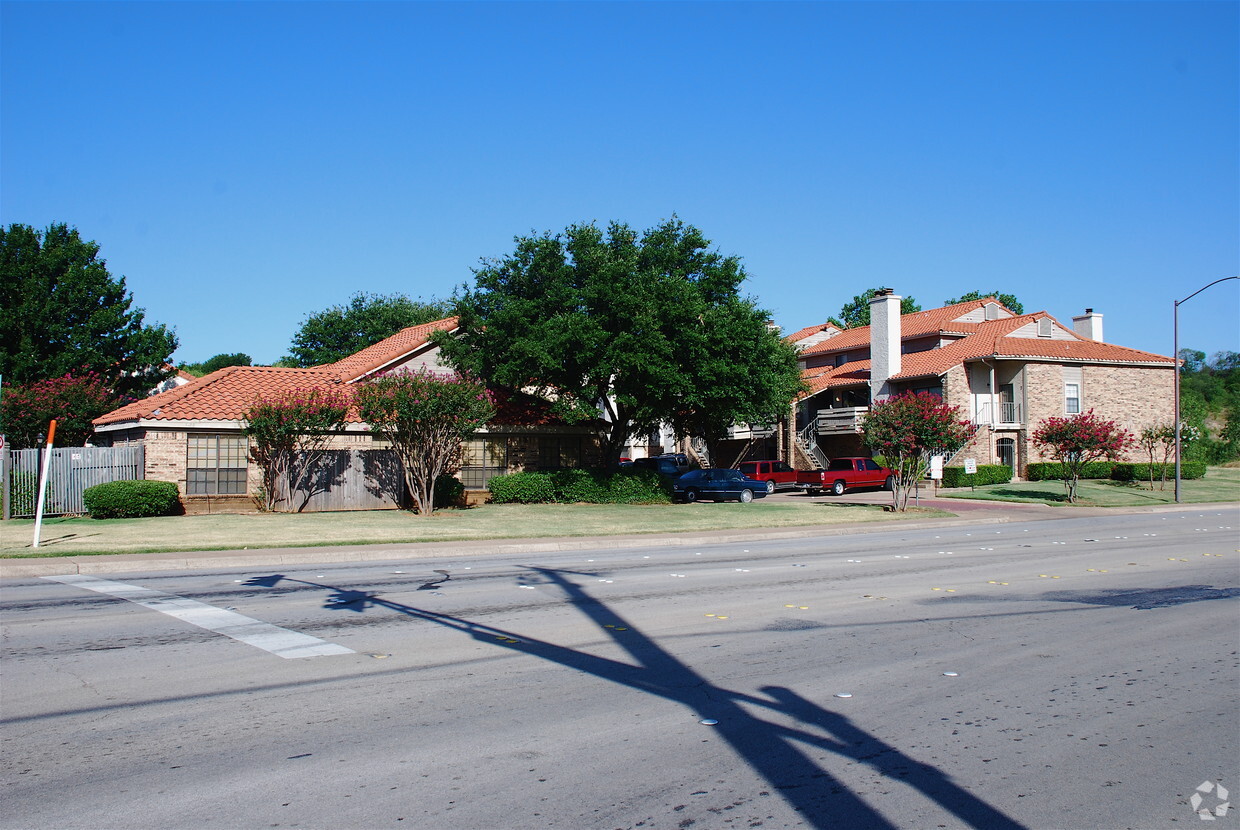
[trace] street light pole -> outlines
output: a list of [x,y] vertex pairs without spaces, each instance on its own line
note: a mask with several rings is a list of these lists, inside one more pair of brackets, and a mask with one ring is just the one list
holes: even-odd
[[1174,499],[1177,504],[1181,503],[1181,430],[1180,383],[1180,365],[1178,340],[1178,310],[1179,306],[1203,291],[1219,283],[1233,279],[1240,279],[1240,275],[1235,275],[1218,279],[1204,286],[1183,299],[1174,301],[1173,310],[1173,355],[1175,375],[1174,382],[1174,422],[1175,448],[1175,466]]

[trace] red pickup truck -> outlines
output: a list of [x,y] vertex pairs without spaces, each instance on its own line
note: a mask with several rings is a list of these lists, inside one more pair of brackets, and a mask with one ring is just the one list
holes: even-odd
[[890,469],[880,466],[870,458],[853,457],[832,459],[825,470],[803,470],[797,472],[797,485],[813,496],[827,490],[834,495],[842,495],[849,489],[860,487],[881,487],[888,490],[892,489],[894,472]]
[[797,483],[797,471],[785,462],[777,460],[761,460],[757,461],[748,461],[737,464],[736,468],[743,472],[748,478],[765,482],[767,486],[767,492],[772,493],[779,487],[795,487]]

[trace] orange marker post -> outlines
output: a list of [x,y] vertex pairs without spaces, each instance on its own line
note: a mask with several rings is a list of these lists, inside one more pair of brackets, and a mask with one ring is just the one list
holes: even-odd
[[40,542],[41,524],[45,501],[46,488],[56,425],[56,419],[50,421],[39,487],[32,548],[38,548]]

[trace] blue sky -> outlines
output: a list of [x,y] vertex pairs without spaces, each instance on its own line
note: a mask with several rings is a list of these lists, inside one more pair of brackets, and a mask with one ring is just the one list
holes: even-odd
[[[480,259],[509,253],[514,235],[616,219],[644,229],[675,213],[746,263],[750,292],[787,330],[821,322],[863,289],[886,285],[930,308],[966,291],[1000,289],[1067,322],[1089,306],[1104,314],[1107,341],[1169,355],[1173,301],[1218,278],[1240,273],[1240,5],[1230,2],[412,3],[5,2],[0,6],[0,222],[43,226],[62,220],[100,243],[113,275],[122,275],[149,319],[177,328],[180,360],[200,361],[220,352],[245,352],[263,364],[284,355],[301,320],[360,291],[443,298],[469,279]],[[1240,350],[1240,279],[1213,288],[1180,308],[1181,345],[1207,351]]]

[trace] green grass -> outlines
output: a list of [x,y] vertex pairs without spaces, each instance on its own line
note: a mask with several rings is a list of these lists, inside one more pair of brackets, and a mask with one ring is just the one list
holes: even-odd
[[32,550],[33,521],[25,520],[0,521],[0,556],[53,556],[425,542],[664,533],[822,525],[951,516],[943,511],[921,510],[895,515],[878,506],[778,502],[677,505],[489,505],[462,510],[443,510],[424,518],[401,510],[290,514],[199,515],[129,519],[52,518],[43,521],[40,549]]
[[[1156,481],[1151,492],[1148,482],[1125,483],[1108,480],[1080,480],[1076,505],[1102,507],[1123,507],[1174,504],[1174,481],[1168,481],[1164,489],[1160,489],[1161,483]],[[1062,481],[1037,481],[979,486],[975,491],[965,488],[938,491],[941,497],[1068,505],[1065,488]],[[1181,481],[1181,495],[1183,503],[1202,503],[1240,501],[1240,468],[1228,467],[1210,467],[1203,479]]]

